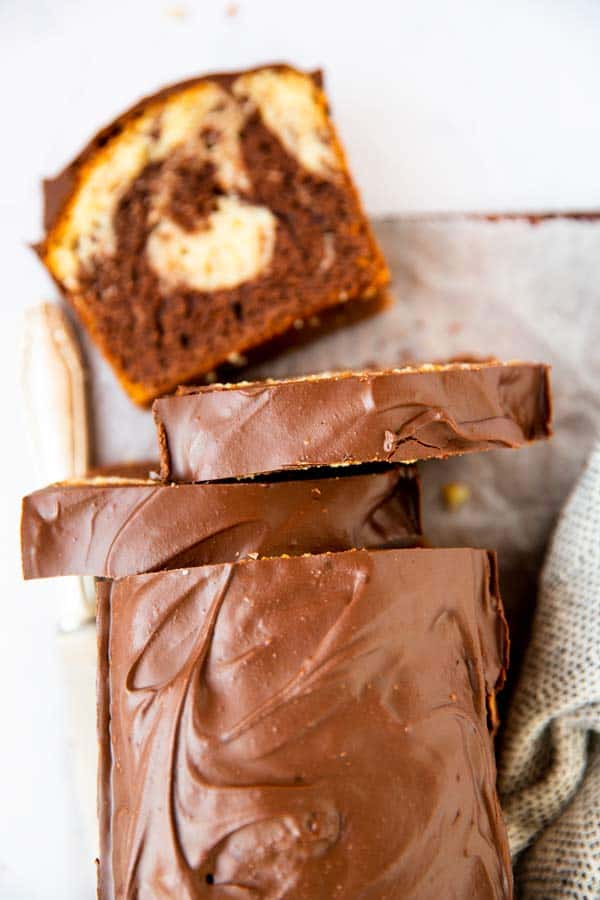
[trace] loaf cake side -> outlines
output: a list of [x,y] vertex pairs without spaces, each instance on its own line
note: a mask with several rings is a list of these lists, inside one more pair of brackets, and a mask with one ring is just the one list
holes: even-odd
[[46,184],[46,234],[37,251],[54,279],[81,317],[131,397],[141,403],[208,372],[336,305],[374,297],[388,280],[387,268],[363,211],[332,121],[319,76],[276,64],[240,73],[209,75],[174,86],[145,99],[105,128],[58,178]]
[[266,483],[257,482],[225,484],[163,485],[155,482],[108,478],[52,485],[23,498],[21,540],[24,578],[36,578],[63,575],[92,575],[98,577],[117,577],[162,569],[236,561],[251,554],[265,556],[345,550],[355,547],[377,548],[419,546],[423,541],[420,510],[420,487],[415,467],[400,466],[387,470],[347,477],[330,477]]
[[370,462],[409,462],[501,447],[517,447],[551,435],[551,396],[548,366],[517,362],[439,364],[378,371],[336,373],[281,380],[182,389],[177,395],[158,399],[153,407],[161,451],[161,476],[166,480],[199,481],[321,466],[348,466]]
[[101,814],[100,900],[137,895],[209,898],[219,889],[265,897],[349,900],[361,896],[418,896],[424,900],[448,894],[498,900],[512,897],[510,857],[495,785],[493,746],[487,722],[488,700],[503,679],[508,639],[493,575],[494,559],[485,551],[463,549],[365,551],[259,560],[118,579],[99,596],[101,631],[100,683]]

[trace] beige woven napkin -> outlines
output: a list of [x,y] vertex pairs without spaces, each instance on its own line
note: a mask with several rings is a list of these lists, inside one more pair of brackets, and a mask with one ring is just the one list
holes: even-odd
[[516,884],[521,898],[593,900],[600,897],[600,448],[599,444],[562,514],[543,569],[532,637],[511,705],[499,761],[499,786],[508,827],[511,850],[516,859]]

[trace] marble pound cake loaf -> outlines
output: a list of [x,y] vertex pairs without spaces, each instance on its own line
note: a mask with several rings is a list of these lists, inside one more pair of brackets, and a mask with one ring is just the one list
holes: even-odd
[[45,183],[45,237],[37,247],[40,257],[89,330],[132,398],[142,404],[247,352],[322,312],[347,301],[374,297],[388,280],[387,268],[367,222],[329,114],[319,74],[301,72],[282,64],[234,74],[208,75],[166,89],[142,101],[99,133],[59,177]]
[[404,549],[274,558],[135,576],[99,585],[99,898],[170,897],[186,900],[215,897],[311,900],[382,898],[510,900],[512,883],[507,837],[496,792],[493,746],[489,725],[494,723],[494,693],[503,684],[509,641],[497,587],[495,556],[481,549],[415,550]]

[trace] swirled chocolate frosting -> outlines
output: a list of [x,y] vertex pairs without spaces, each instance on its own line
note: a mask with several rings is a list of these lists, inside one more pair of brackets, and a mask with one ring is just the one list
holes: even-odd
[[515,448],[551,434],[551,405],[548,367],[536,363],[461,363],[396,370],[333,374],[285,380],[181,389],[178,395],[156,400],[153,408],[161,445],[161,474],[165,480],[208,481],[280,470],[374,462],[403,462],[501,447]]
[[493,748],[487,721],[488,699],[503,680],[508,640],[496,586],[494,556],[482,550],[421,550],[348,551],[317,556],[266,559],[136,576],[102,584],[99,594],[101,797],[100,898],[126,900],[214,898],[293,898],[297,900],[496,898],[511,898],[511,870],[506,835],[496,794]]
[[413,467],[399,466],[383,471],[351,477],[338,477],[267,483],[169,485],[120,479],[103,479],[51,485],[24,498],[22,513],[22,559],[25,578],[75,574],[115,577],[162,569],[234,561],[250,554],[265,556],[344,550],[354,547],[373,548],[415,546],[422,542],[418,477]]

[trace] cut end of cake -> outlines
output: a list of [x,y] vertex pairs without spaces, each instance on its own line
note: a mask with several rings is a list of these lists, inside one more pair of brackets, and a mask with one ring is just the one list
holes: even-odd
[[216,368],[232,356],[260,346],[321,312],[348,301],[372,297],[388,282],[388,271],[362,209],[331,119],[319,77],[285,66],[268,66],[237,74],[206,76],[165,90],[143,101],[102,131],[56,181],[45,183],[47,235],[36,251],[83,320],[131,397],[142,404]]

